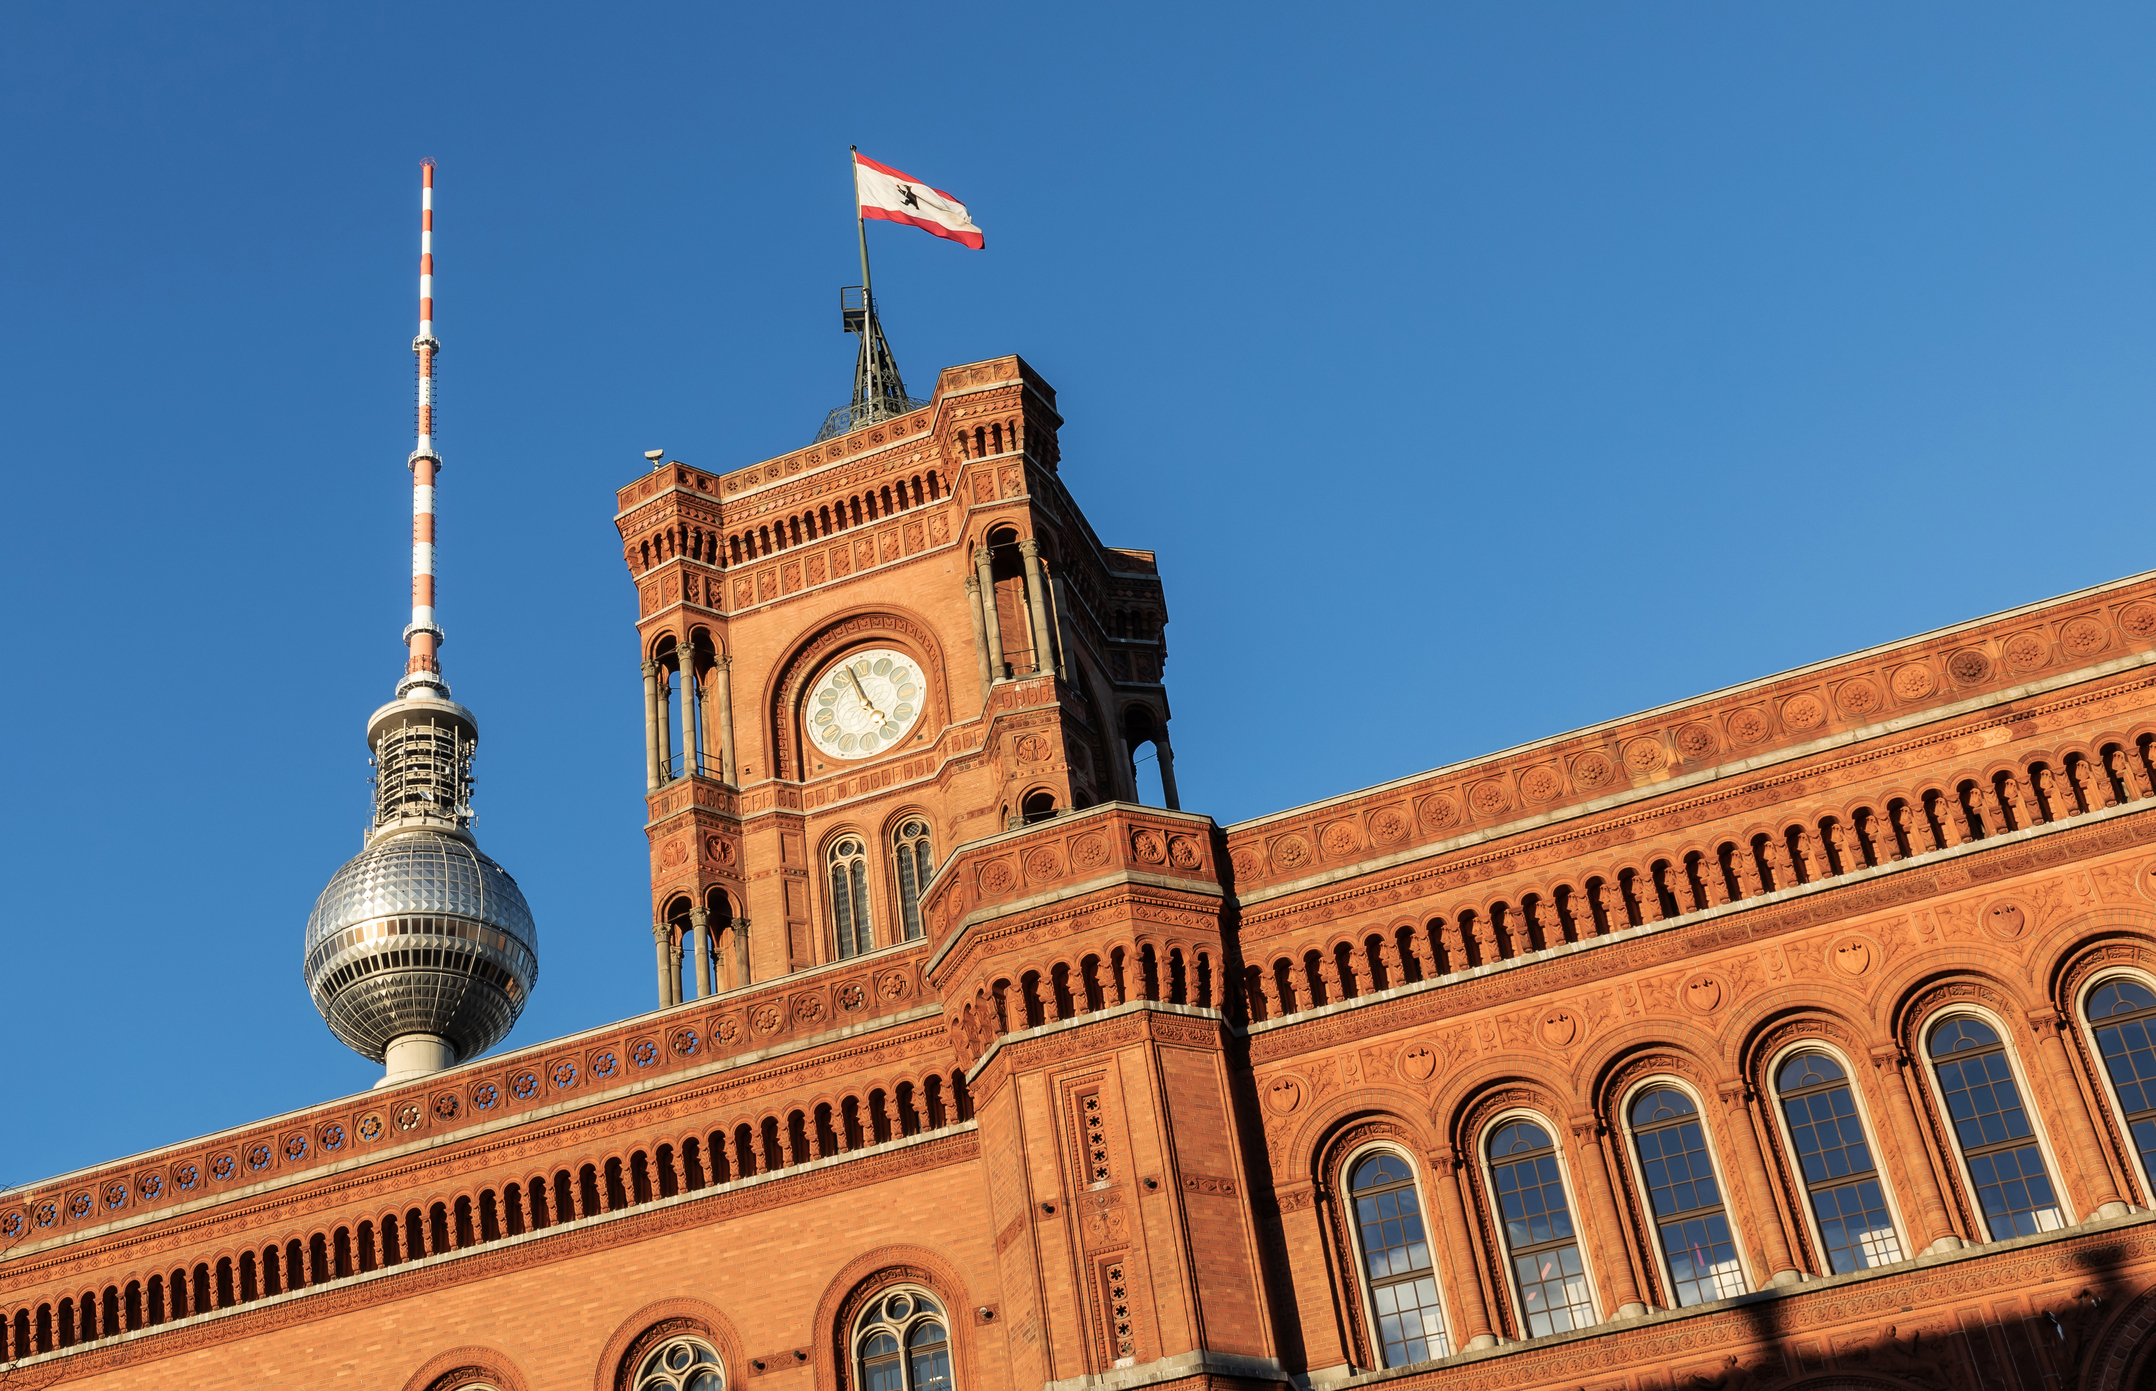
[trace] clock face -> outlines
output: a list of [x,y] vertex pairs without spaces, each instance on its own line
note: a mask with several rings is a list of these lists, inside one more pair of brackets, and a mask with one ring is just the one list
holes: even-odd
[[804,715],[811,745],[820,754],[847,760],[865,759],[892,749],[913,730],[925,702],[926,681],[918,663],[906,653],[889,649],[874,648],[855,651],[825,671],[810,690]]

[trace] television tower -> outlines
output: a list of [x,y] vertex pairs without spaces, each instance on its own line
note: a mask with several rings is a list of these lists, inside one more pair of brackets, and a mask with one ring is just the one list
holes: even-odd
[[411,345],[417,357],[417,444],[409,458],[413,510],[411,620],[402,634],[410,652],[393,700],[369,716],[367,739],[374,768],[374,809],[362,852],[338,870],[316,902],[305,936],[303,971],[313,1001],[334,1034],[354,1050],[387,1066],[382,1086],[417,1078],[477,1055],[507,1036],[537,980],[537,934],[527,904],[512,877],[478,849],[469,828],[476,719],[452,699],[441,674],[435,600],[435,481],[443,463],[434,446],[433,362],[440,345],[433,333],[433,161],[423,169],[418,334]]

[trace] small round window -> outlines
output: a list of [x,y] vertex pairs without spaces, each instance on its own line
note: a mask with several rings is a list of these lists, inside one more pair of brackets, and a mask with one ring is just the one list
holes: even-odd
[[701,1340],[683,1337],[666,1342],[646,1356],[639,1368],[633,1383],[634,1391],[721,1391],[724,1385],[723,1368],[717,1353]]

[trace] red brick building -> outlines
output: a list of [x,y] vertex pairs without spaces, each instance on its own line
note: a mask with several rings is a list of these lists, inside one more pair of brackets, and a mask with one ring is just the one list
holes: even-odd
[[[2156,576],[2141,576],[1230,827],[1175,808],[1161,585],[1150,554],[1097,540],[1059,470],[1055,394],[1018,359],[947,370],[926,407],[731,474],[666,462],[616,495],[645,666],[656,1011],[0,1196],[0,1359],[13,1386],[992,1391],[1164,1385],[1580,1388],[2113,1388],[2145,1385],[2156,1306],[2156,764]],[[1134,805],[1140,747],[1157,751],[1169,808]]]

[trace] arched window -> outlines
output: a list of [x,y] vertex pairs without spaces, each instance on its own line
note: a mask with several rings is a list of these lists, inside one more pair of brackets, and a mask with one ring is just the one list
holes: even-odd
[[1053,818],[1056,812],[1054,792],[1043,789],[1029,793],[1022,799],[1021,808],[1022,818],[1025,824],[1030,825]]
[[1903,1252],[1884,1196],[1882,1184],[1843,1067],[1824,1053],[1805,1052],[1788,1059],[1779,1069],[1776,1085],[1830,1273],[1846,1273],[1902,1260]]
[[847,835],[834,841],[827,854],[836,957],[847,958],[867,951],[873,946],[868,895],[867,862],[864,844],[858,837]]
[[1990,1026],[1975,1017],[1955,1016],[1932,1027],[1928,1051],[1991,1241],[2062,1228],[2065,1221],[2000,1038]]
[[716,1352],[699,1338],[679,1337],[667,1341],[647,1355],[641,1363],[631,1384],[633,1391],[722,1391],[724,1384],[723,1367]]
[[1500,1126],[1489,1142],[1490,1179],[1503,1222],[1521,1312],[1530,1337],[1589,1327],[1597,1321],[1556,1155],[1546,1131],[1530,1121],[1520,1120]]
[[2115,979],[2102,983],[2088,996],[2085,1011],[2149,1183],[2156,1184],[2156,1122],[2156,992],[2132,979]]
[[1407,1160],[1387,1151],[1368,1156],[1356,1164],[1350,1184],[1359,1242],[1381,1354],[1386,1367],[1403,1366],[1449,1355],[1450,1350],[1415,1178]]
[[921,894],[933,875],[932,840],[928,821],[920,818],[907,818],[894,832],[895,879],[898,885],[901,927],[905,941],[920,939],[925,933],[921,913]]
[[1631,1104],[1630,1115],[1633,1137],[1677,1308],[1745,1293],[1745,1284],[1697,1108],[1689,1095],[1666,1085],[1646,1092]]
[[944,1317],[935,1299],[911,1288],[887,1291],[877,1297],[861,1317],[854,1340],[858,1370],[857,1384],[862,1391],[952,1391],[953,1381],[949,1340]]

